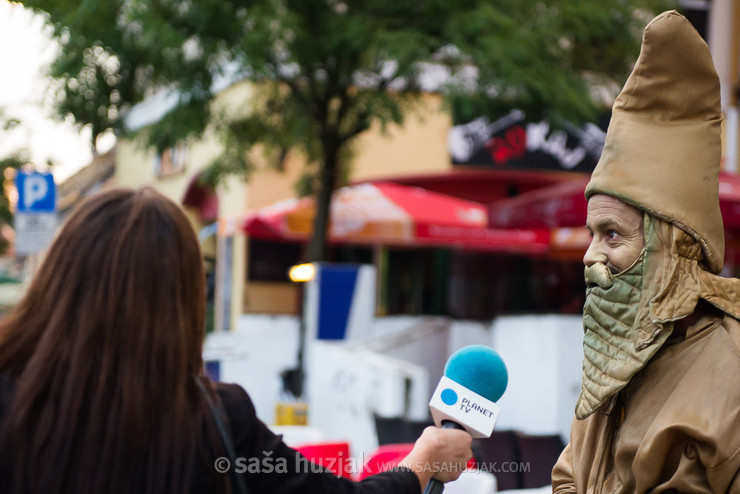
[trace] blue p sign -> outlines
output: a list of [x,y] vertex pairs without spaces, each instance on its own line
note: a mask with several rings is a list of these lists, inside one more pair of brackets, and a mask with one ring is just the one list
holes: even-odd
[[29,173],[19,172],[16,178],[16,185],[18,193],[18,203],[17,210],[23,212],[52,212],[56,211],[56,189],[52,174],[48,173],[43,174],[37,172]]

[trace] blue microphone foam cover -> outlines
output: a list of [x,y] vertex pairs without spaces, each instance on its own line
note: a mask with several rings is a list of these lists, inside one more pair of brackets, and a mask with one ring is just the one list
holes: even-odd
[[444,375],[455,382],[493,402],[498,401],[505,391],[508,383],[508,373],[505,365],[499,354],[492,349],[484,345],[472,345],[461,348],[450,356],[445,367]]

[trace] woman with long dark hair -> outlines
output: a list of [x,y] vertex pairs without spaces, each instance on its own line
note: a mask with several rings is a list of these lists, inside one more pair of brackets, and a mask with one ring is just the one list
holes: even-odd
[[[470,455],[470,436],[460,431],[428,428],[398,471],[376,475],[359,484],[311,470],[300,471],[296,454],[256,418],[254,407],[245,391],[236,385],[216,384],[204,377],[201,352],[204,338],[205,282],[198,240],[179,206],[152,189],[105,191],[85,201],[76,209],[57,236],[21,303],[0,324],[0,492],[27,493],[76,493],[301,492],[418,492],[433,475],[443,481],[456,479]],[[235,456],[245,460],[270,457],[276,466],[283,457],[287,471],[254,472],[238,475],[216,472],[214,459]]]

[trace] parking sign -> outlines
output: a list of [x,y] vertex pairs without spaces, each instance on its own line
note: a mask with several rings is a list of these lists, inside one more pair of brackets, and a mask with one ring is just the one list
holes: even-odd
[[56,186],[51,173],[43,173],[35,172],[27,173],[19,171],[16,177],[16,184],[18,195],[18,201],[15,216],[14,226],[16,231],[15,244],[16,253],[22,255],[35,253],[44,250],[51,242],[54,236],[57,224],[56,203]]
[[19,201],[18,199],[17,211],[22,212],[56,212],[56,188],[52,174],[35,172],[27,173],[20,171],[16,177],[16,183]]

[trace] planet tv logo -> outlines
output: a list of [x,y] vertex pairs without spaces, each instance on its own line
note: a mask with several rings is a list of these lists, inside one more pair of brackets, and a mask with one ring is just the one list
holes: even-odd
[[457,403],[458,399],[457,393],[453,390],[448,388],[441,392],[440,396],[443,403],[449,406],[455,405]]
[[440,394],[440,400],[446,405],[451,407],[459,404],[460,410],[467,414],[471,412],[471,411],[486,417],[493,417],[495,413],[495,410],[487,408],[488,405],[482,405],[473,401],[469,397],[463,396],[461,400],[460,400],[456,391],[446,387]]

